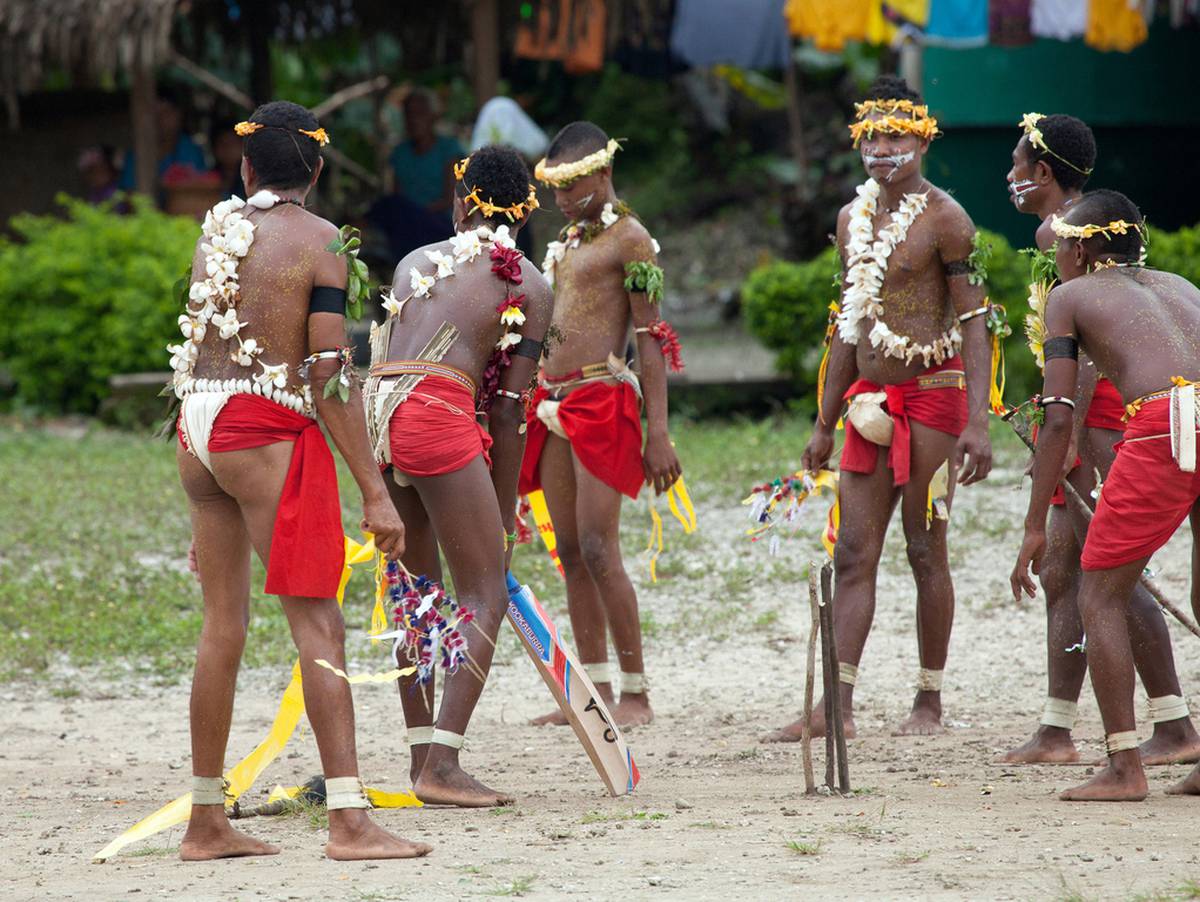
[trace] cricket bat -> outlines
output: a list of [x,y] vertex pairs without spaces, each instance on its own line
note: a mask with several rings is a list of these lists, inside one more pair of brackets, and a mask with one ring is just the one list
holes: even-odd
[[508,618],[546,684],[569,722],[611,795],[616,796],[632,793],[641,777],[629,749],[604,702],[597,694],[593,684],[528,586],[520,584],[510,572],[507,577],[509,595]]

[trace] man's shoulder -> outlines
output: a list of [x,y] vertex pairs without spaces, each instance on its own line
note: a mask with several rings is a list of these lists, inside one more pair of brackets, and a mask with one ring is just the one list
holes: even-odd
[[636,216],[629,215],[622,217],[607,230],[613,236],[623,253],[644,254],[647,249],[653,251],[653,239],[645,224]]
[[928,211],[944,224],[965,224],[973,227],[973,223],[965,208],[950,193],[943,189],[933,185],[928,192]]

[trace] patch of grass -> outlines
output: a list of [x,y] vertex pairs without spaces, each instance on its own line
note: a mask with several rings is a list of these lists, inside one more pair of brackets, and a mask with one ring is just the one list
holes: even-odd
[[495,816],[502,816],[519,814],[518,808],[514,805],[505,805],[503,806],[496,806],[488,809],[488,814]]
[[818,856],[821,852],[824,841],[818,840],[815,842],[804,842],[796,840],[790,840],[785,843],[785,847],[796,854],[802,856]]
[[495,896],[514,897],[524,896],[531,891],[538,875],[534,874],[515,877],[507,883],[499,884],[486,892],[487,895]]
[[668,818],[667,813],[642,811],[606,812],[592,811],[585,814],[581,820],[581,824],[604,823],[623,821],[660,821]]
[[761,613],[755,617],[753,623],[756,629],[763,630],[769,629],[777,624],[780,618],[780,612],[776,609],[772,609]]
[[149,846],[139,848],[123,854],[127,857],[160,857],[173,856],[178,854],[178,848],[173,846]]
[[690,827],[700,829],[717,830],[728,829],[729,825],[720,823],[715,821],[707,821],[703,822],[694,822],[688,825]]
[[898,854],[895,858],[896,864],[907,865],[911,865],[923,862],[932,854],[928,851],[923,851],[918,853],[913,853],[903,852]]
[[327,831],[329,826],[328,819],[328,812],[324,804],[309,802],[299,797],[290,801],[287,812],[291,816],[306,820],[310,829],[314,831]]
[[1192,879],[1187,879],[1177,886],[1135,895],[1130,902],[1185,902],[1185,900],[1193,900],[1200,899],[1200,881]]

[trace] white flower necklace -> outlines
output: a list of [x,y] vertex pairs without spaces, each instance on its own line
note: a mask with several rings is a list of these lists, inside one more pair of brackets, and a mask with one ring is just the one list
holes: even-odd
[[909,229],[928,204],[928,192],[906,194],[888,224],[875,234],[874,217],[881,188],[873,178],[857,188],[857,198],[851,208],[846,256],[847,262],[846,285],[842,307],[837,319],[839,336],[849,344],[856,344],[861,336],[861,323],[870,317],[876,321],[868,336],[873,347],[882,348],[885,355],[911,362],[920,355],[926,367],[932,362],[940,364],[957,352],[961,344],[961,334],[956,325],[930,344],[920,344],[907,336],[894,333],[883,320],[884,308],[880,294],[886,274],[888,260],[894,249],[906,239]]
[[[554,286],[557,265],[565,258],[567,251],[578,248],[580,244],[590,240],[597,234],[610,228],[625,216],[633,214],[631,210],[623,203],[616,210],[611,202],[603,206],[599,219],[599,229],[594,222],[572,222],[561,232],[559,240],[549,242],[542,266],[543,274],[550,286]],[[650,238],[655,255],[662,249],[656,239]]]
[[[402,298],[397,298],[391,288],[383,295],[382,306],[389,316],[400,316],[405,304],[414,298],[429,298],[437,283],[455,275],[455,265],[473,261],[486,251],[494,260],[493,251],[498,248],[506,252],[515,252],[516,245],[507,225],[502,225],[493,230],[487,226],[458,232],[450,239],[451,253],[436,250],[424,252],[425,256],[435,267],[435,272],[426,276],[415,266],[410,268],[410,293]],[[510,294],[499,310],[501,324],[507,328],[496,347],[502,351],[521,342],[521,335],[508,327],[522,325],[526,320],[521,308],[523,295],[516,299]],[[497,260],[496,265],[503,265],[504,260]]]
[[[194,391],[221,391],[259,394],[301,413],[312,410],[311,395],[306,386],[303,396],[286,390],[289,370],[287,363],[272,365],[258,359],[264,350],[254,338],[242,338],[241,331],[247,324],[239,320],[236,308],[240,295],[238,265],[249,252],[254,240],[255,225],[240,211],[247,206],[260,210],[269,210],[281,201],[277,195],[263,189],[245,201],[235,196],[214,206],[206,215],[202,228],[206,241],[200,245],[205,257],[205,278],[191,284],[185,312],[177,319],[184,341],[166,348],[171,353],[172,383],[176,396],[181,398]],[[199,348],[210,328],[216,329],[221,340],[238,342],[229,356],[242,367],[250,367],[257,361],[263,370],[248,379],[209,380],[193,378]]]

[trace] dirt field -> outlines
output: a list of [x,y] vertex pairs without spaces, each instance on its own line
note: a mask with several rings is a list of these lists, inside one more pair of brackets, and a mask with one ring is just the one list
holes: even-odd
[[[1012,453],[985,487],[961,493],[955,512],[953,560],[960,603],[944,693],[950,732],[938,738],[893,738],[889,731],[907,711],[917,667],[912,587],[897,526],[885,553],[876,623],[860,675],[856,712],[861,738],[850,742],[852,798],[805,798],[799,746],[760,746],[759,735],[793,717],[799,701],[807,620],[801,572],[817,545],[804,537],[788,543],[775,560],[742,539],[741,486],[699,494],[702,534],[686,543],[673,534],[676,578],[645,589],[656,723],[628,735],[644,779],[633,797],[610,800],[569,730],[525,726],[553,703],[509,633],[472,728],[468,767],[521,799],[515,808],[495,811],[401,810],[377,815],[391,829],[436,845],[426,861],[348,865],[323,859],[323,834],[302,817],[250,821],[248,831],[285,847],[276,858],[184,865],[174,857],[181,828],[141,843],[103,866],[89,863],[92,854],[129,825],[188,787],[187,686],[128,685],[80,674],[77,697],[61,698],[41,684],[0,684],[0,781],[14,799],[0,829],[8,863],[0,879],[3,899],[390,900],[516,895],[608,899],[844,898],[849,899],[1174,899],[1200,892],[1200,854],[1195,837],[1200,799],[1167,798],[1161,791],[1188,770],[1182,766],[1153,769],[1149,801],[1126,805],[1070,805],[1056,801],[1055,792],[1084,778],[1086,767],[1001,767],[994,759],[1032,730],[1044,696],[1044,617],[1041,600],[1016,607],[1006,585],[1026,496],[1017,489],[1018,457]],[[363,776],[375,786],[406,788],[408,762],[394,689],[369,686],[356,690]],[[286,673],[243,672],[230,749],[230,764],[251,748],[268,728]],[[254,788],[256,798],[277,782],[292,783],[318,771],[312,735],[304,729]],[[1183,533],[1155,560],[1158,577],[1178,600],[1185,600],[1190,537]],[[1085,686],[1077,737],[1099,758],[1102,734],[1090,685]],[[1195,688],[1200,642],[1172,627],[1185,692]],[[631,549],[644,525],[630,508]],[[630,562],[643,586],[644,568]]]

